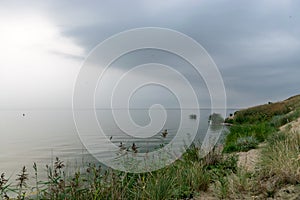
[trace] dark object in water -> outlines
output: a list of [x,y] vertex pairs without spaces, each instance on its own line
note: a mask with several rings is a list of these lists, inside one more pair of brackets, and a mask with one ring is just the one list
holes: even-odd
[[120,144],[118,147],[119,147],[121,151],[126,150],[126,147],[121,141]]
[[133,143],[131,148],[134,153],[137,153],[139,151],[137,150],[138,148],[135,143]]
[[208,121],[210,125],[220,125],[224,123],[224,120],[222,116],[220,115],[222,114],[214,113],[209,116],[209,121]]
[[24,118],[25,114],[25,113],[23,113],[22,115]]
[[168,134],[168,132],[166,128],[162,133],[161,132],[163,139],[164,137],[165,139]]
[[196,119],[197,117],[197,115],[196,114],[192,114],[188,116],[191,118],[189,119]]

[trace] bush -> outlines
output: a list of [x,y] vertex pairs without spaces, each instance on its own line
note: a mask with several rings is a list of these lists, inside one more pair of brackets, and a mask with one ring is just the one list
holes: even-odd
[[259,143],[253,136],[246,136],[248,137],[244,137],[238,138],[236,142],[234,143],[230,143],[230,144],[225,146],[223,151],[227,153],[240,151],[244,152],[249,150],[257,148],[257,147]]
[[220,124],[224,122],[224,118],[220,115],[222,114],[216,113],[211,114],[209,117],[209,121],[210,119],[211,123],[216,125]]
[[257,148],[258,144],[258,141],[252,136],[248,136],[246,137],[238,138],[237,142],[236,144],[239,151],[248,151],[248,150]]
[[232,118],[226,118],[224,122],[229,124],[233,124],[234,123],[234,119]]

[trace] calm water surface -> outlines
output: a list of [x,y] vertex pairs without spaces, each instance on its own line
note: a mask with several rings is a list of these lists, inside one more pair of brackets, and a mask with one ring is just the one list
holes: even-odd
[[[70,170],[75,169],[83,165],[82,163],[93,162],[97,162],[85,149],[80,140],[75,127],[71,110],[17,110],[13,111],[0,111],[0,129],[1,133],[0,156],[0,172],[6,172],[7,176],[14,176],[24,165],[31,169],[32,163],[36,161],[42,171],[45,167],[44,166],[51,163],[55,157],[59,157],[64,160]],[[163,140],[159,134],[147,139],[137,139],[127,135],[119,129],[112,119],[112,114],[111,110],[97,110],[97,115],[98,119],[101,123],[103,129],[108,137],[112,137],[111,141],[117,145],[121,142],[129,146],[134,142],[140,147],[139,151],[147,151],[159,147],[160,144],[170,141],[176,133],[180,120],[180,109],[167,109],[168,117],[163,129],[168,129],[168,134],[167,138]],[[208,117],[212,112],[207,109],[201,109],[199,127],[195,140],[202,140],[207,131],[216,131],[209,128]],[[148,110],[144,109],[132,109],[130,113],[134,121],[141,126],[147,125],[150,121],[148,114]],[[183,128],[188,133],[190,128],[187,126]],[[227,113],[231,113],[236,110],[228,110]],[[190,113],[194,113],[191,108]],[[192,124],[195,120],[191,119]]]

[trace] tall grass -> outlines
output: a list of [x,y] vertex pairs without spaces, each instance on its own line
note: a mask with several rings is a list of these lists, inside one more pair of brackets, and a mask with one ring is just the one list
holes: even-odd
[[228,118],[227,121],[233,124],[230,128],[225,140],[224,148],[223,152],[228,153],[238,151],[248,151],[249,149],[256,148],[259,142],[267,143],[261,149],[259,161],[256,165],[254,173],[246,171],[239,167],[236,173],[231,173],[226,176],[222,176],[214,183],[215,193],[220,199],[265,199],[269,198],[282,199],[289,199],[293,197],[295,200],[295,196],[287,193],[286,195],[279,192],[288,186],[295,186],[300,184],[300,133],[291,132],[287,129],[283,132],[278,130],[280,127],[300,117],[300,94],[281,102],[258,106],[240,111],[235,114],[234,118]]
[[229,121],[234,125],[230,127],[228,135],[226,137],[225,143],[224,152],[248,151],[257,147],[259,142],[263,142],[272,134],[276,132],[282,126],[300,117],[300,96],[296,96],[281,102],[267,104],[239,111],[238,111],[233,119],[227,119],[227,123]]
[[262,154],[261,169],[261,173],[262,179],[272,179],[274,186],[279,186],[282,184],[296,184],[300,183],[300,134],[295,132],[291,132],[293,133],[289,133],[288,137],[283,138],[277,137],[277,139],[273,139],[272,144],[269,144],[264,150]]
[[[280,127],[300,117],[300,109],[297,109],[291,112],[284,114],[280,114],[286,112],[275,112],[278,106],[272,107],[274,110],[268,114],[268,117],[264,120],[257,119],[256,115],[260,115],[260,113],[254,113],[258,109],[266,108],[263,106],[259,106],[251,109],[248,109],[244,111],[239,112],[235,118],[234,125],[230,127],[229,132],[226,137],[225,141],[224,150],[225,153],[240,151],[247,151],[256,148],[260,142],[264,142],[271,134],[276,133],[279,128]],[[282,103],[278,105],[286,105]],[[251,116],[251,120],[249,120],[249,116]],[[279,113],[280,115],[274,115]],[[241,125],[240,122],[244,122]]]
[[[170,165],[162,169],[153,172],[136,174],[117,171],[112,169],[102,169],[102,167],[94,164],[88,164],[83,171],[78,171],[70,176],[66,176],[65,165],[58,157],[51,166],[46,166],[46,170],[47,176],[46,180],[40,180],[36,163],[33,164],[34,174],[29,175],[25,166],[17,176],[16,182],[11,178],[6,178],[4,174],[0,177],[0,194],[2,199],[8,198],[8,196],[12,196],[18,199],[55,199],[59,200],[66,199],[144,199],[181,199],[194,197],[207,190],[212,182],[216,182],[220,176],[226,176],[236,171],[236,159],[234,158],[222,155],[220,151],[215,149],[204,158],[201,157],[200,148],[196,145],[192,145],[181,158]],[[28,180],[32,177],[34,185],[27,185]]]
[[255,180],[251,178],[252,175],[248,172],[243,169],[238,169],[237,173],[233,173],[225,177],[220,177],[220,178],[216,183],[214,189],[214,191],[219,199],[247,199],[247,197],[251,197],[252,196],[255,184]]
[[270,121],[270,123],[272,126],[277,128],[282,126],[300,117],[300,109],[298,109],[296,110],[284,115],[278,115],[273,117]]
[[214,185],[214,191],[218,198],[223,199],[266,199],[270,198],[281,199],[290,199],[291,197],[289,193],[285,194],[279,194],[280,190],[288,186],[296,186],[300,184],[300,133],[294,132],[279,132],[277,133],[271,134],[267,140],[267,145],[262,150],[259,162],[257,164],[255,172],[244,171],[246,170],[239,167],[236,173],[231,173],[226,176],[219,176],[219,178]]

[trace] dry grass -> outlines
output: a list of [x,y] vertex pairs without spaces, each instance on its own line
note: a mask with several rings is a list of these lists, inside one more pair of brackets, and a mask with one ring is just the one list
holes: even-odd
[[267,104],[257,106],[249,108],[236,112],[235,116],[234,117],[234,121],[238,123],[249,123],[262,122],[271,120],[273,116],[279,115],[283,115],[288,113],[294,110],[296,110],[300,108],[300,95],[296,95],[298,96],[290,97],[290,98],[283,101],[272,103],[271,102]]
[[214,193],[217,195],[218,199],[247,199],[247,198],[252,196],[252,192],[254,189],[255,184],[255,180],[251,178],[251,174],[244,170],[244,169],[240,168],[237,172],[238,173],[233,173],[226,177],[221,177],[219,181],[215,183],[214,188]]
[[[299,190],[294,189],[300,184],[300,132],[284,132],[286,133],[279,132],[272,135],[267,144],[263,146],[257,163],[252,167],[256,167],[250,171],[241,166],[236,173],[232,173],[227,176],[221,176],[218,181],[214,185],[214,192],[219,199],[268,199],[266,198],[274,199],[289,199],[293,196],[299,197]],[[298,193],[292,193],[288,191],[298,191]],[[293,188],[287,190],[286,188]]]
[[275,141],[271,144],[266,147],[262,154],[261,161],[260,166],[261,164],[261,179],[266,179],[270,180],[275,187],[278,187],[284,184],[296,184],[300,183],[300,134],[297,132],[290,132],[286,138]]

